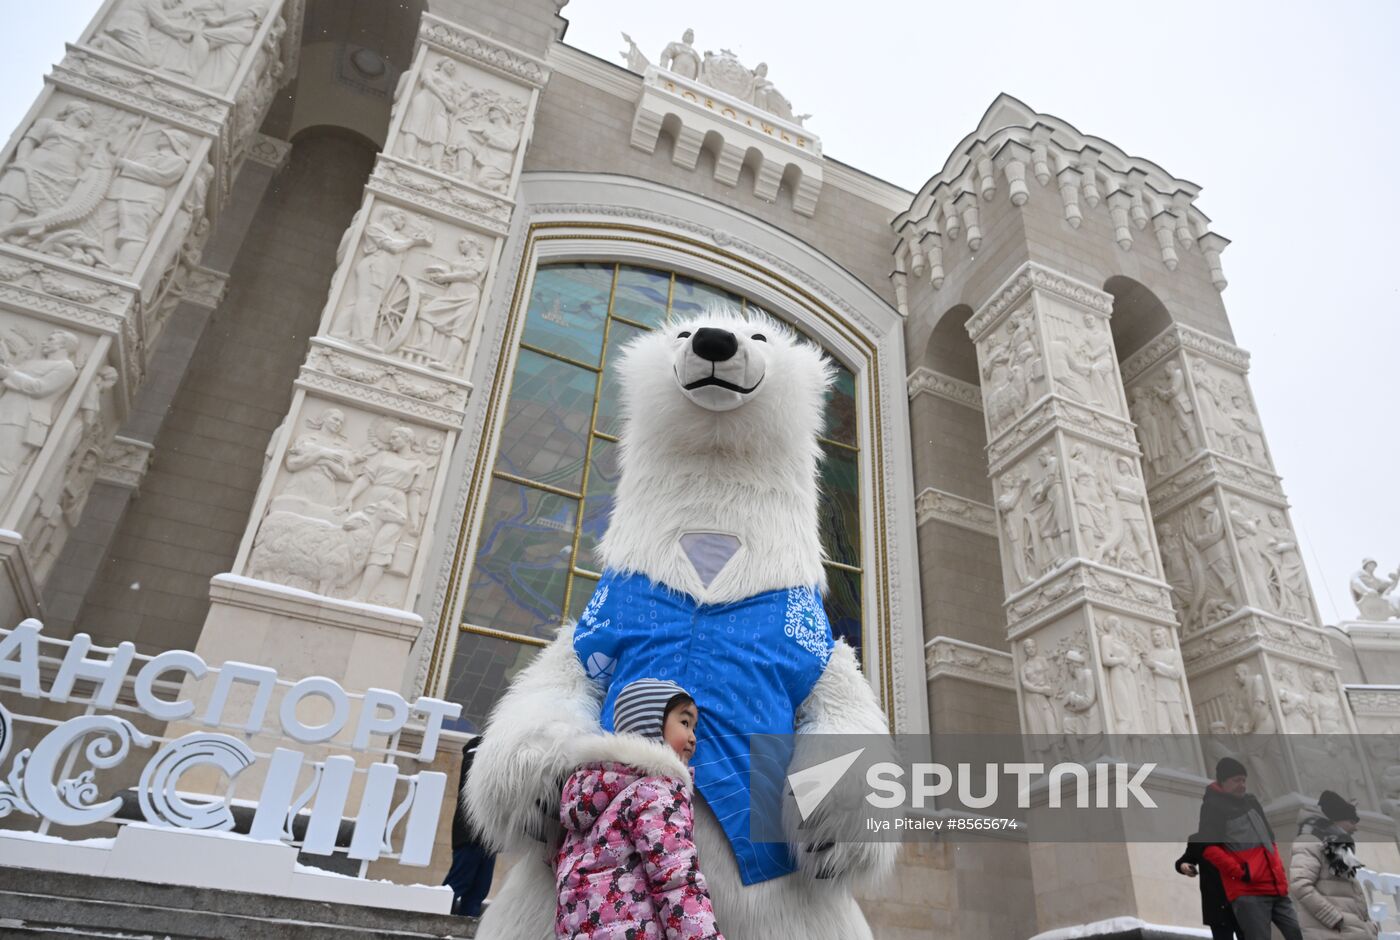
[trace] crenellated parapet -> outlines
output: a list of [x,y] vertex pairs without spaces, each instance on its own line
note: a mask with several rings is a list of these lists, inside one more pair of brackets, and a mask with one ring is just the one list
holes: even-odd
[[941,170],[925,183],[906,210],[891,221],[897,240],[893,278],[898,291],[906,292],[910,278],[923,278],[936,291],[945,281],[944,253],[951,243],[965,238],[969,252],[979,251],[983,237],[982,207],[1004,189],[1012,205],[1019,207],[1034,199],[1056,199],[1065,222],[1078,230],[1088,213],[1102,212],[1111,223],[1114,240],[1122,251],[1130,250],[1137,238],[1151,238],[1164,269],[1176,271],[1183,252],[1202,252],[1215,287],[1222,291],[1226,285],[1219,258],[1229,241],[1210,230],[1210,219],[1195,205],[1200,186],[1175,177],[1148,159],[1130,156],[1109,141],[1085,134],[1061,118],[1037,113],[1013,97],[1002,95],[995,101],[977,129],[955,147]]

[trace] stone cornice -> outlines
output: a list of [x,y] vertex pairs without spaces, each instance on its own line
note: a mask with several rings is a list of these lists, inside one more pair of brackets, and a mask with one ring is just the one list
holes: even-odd
[[983,408],[980,386],[920,366],[907,376],[908,393],[911,400],[920,394],[929,394],[981,412]]
[[1058,569],[1007,599],[1004,605],[1008,616],[1008,638],[1013,640],[1085,603],[1165,625],[1176,626],[1176,616],[1171,605],[1169,590],[1164,583],[1139,575],[1132,575],[1079,559]]
[[513,203],[505,198],[381,153],[366,188],[370,191],[406,206],[415,208],[449,222],[461,224],[486,234],[504,237],[508,232]]
[[1339,626],[1347,635],[1353,648],[1357,650],[1387,651],[1392,652],[1400,651],[1400,620],[1382,621],[1360,621],[1352,620],[1342,622]]
[[1279,477],[1273,473],[1251,466],[1231,457],[1208,451],[1201,451],[1187,464],[1150,487],[1149,498],[1155,518],[1160,518],[1178,509],[1217,485],[1230,491],[1259,501],[1279,509],[1285,509],[1289,506],[1282,490]]
[[1203,355],[1236,372],[1243,373],[1248,371],[1250,356],[1247,351],[1224,340],[1191,327],[1180,324],[1173,324],[1165,329],[1122,363],[1121,370],[1125,386],[1174,352],[1180,350]]
[[227,289],[229,274],[202,267],[198,267],[191,272],[180,294],[180,300],[210,309],[216,309],[222,301]]
[[1011,653],[985,647],[950,637],[939,635],[926,642],[925,647],[926,676],[929,683],[944,677],[956,678],[982,685],[1011,691],[1015,691],[1014,661]]
[[1077,306],[1086,312],[1108,317],[1112,311],[1112,295],[1095,287],[1032,261],[1027,261],[1001,285],[967,322],[966,329],[974,342],[979,340],[1019,303],[1034,290],[1049,294]]
[[133,490],[137,489],[149,467],[154,445],[143,441],[117,436],[107,445],[97,472],[97,481]]
[[433,373],[406,363],[381,361],[351,347],[343,346],[332,340],[316,337],[296,383],[300,387],[351,403],[389,412],[414,421],[448,430],[460,430],[472,386],[464,380]]
[[1327,634],[1323,629],[1308,624],[1284,620],[1274,615],[1254,608],[1246,607],[1203,630],[1181,639],[1183,659],[1189,673],[1195,675],[1214,670],[1254,652],[1261,650],[1318,669],[1334,669],[1336,661]]
[[997,537],[997,521],[993,506],[930,487],[923,490],[916,497],[917,522],[921,524],[930,520],[941,521],[991,537]]
[[542,87],[548,80],[550,69],[544,60],[429,13],[425,13],[420,23],[419,40],[437,50],[535,88]]
[[1385,687],[1360,685],[1345,685],[1343,689],[1354,713],[1358,716],[1367,715],[1386,717],[1400,716],[1400,686]]
[[987,448],[989,475],[995,477],[1056,430],[1068,432],[1130,456],[1140,456],[1140,449],[1132,430],[1132,424],[1127,420],[1055,395],[1047,395],[993,440]]

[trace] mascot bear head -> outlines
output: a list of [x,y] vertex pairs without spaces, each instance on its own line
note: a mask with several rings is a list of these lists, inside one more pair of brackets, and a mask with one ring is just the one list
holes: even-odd
[[619,481],[612,518],[600,548],[606,568],[639,573],[706,603],[723,603],[788,586],[826,587],[818,520],[817,471],[825,396],[835,373],[822,351],[767,315],[743,315],[736,308],[719,306],[636,339],[624,348],[619,366],[623,420]]

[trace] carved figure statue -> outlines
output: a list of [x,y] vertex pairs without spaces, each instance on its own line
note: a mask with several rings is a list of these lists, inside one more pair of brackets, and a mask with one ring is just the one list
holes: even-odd
[[412,227],[410,216],[401,210],[389,209],[378,222],[373,222],[366,228],[361,244],[362,257],[356,266],[346,291],[349,300],[342,312],[337,332],[347,340],[372,349],[379,349],[375,341],[375,330],[381,309],[402,265],[404,253],[415,247],[431,245],[433,239],[429,230]]
[[1152,545],[1146,507],[1146,488],[1138,477],[1130,457],[1119,455],[1114,460],[1107,482],[1113,494],[1112,524],[1105,540],[1102,557],[1124,569],[1141,573],[1150,571],[1149,561],[1152,557]]
[[1105,617],[1104,631],[1100,639],[1100,658],[1105,670],[1106,687],[1115,719],[1114,730],[1119,733],[1141,732],[1147,729],[1147,711],[1139,695],[1139,680],[1137,674],[1141,653],[1135,649],[1128,628],[1118,616]]
[[[105,25],[91,40],[93,47],[141,67],[158,69],[169,57],[178,68],[169,69],[192,78],[187,68],[188,56],[183,53],[183,46],[194,39],[194,31],[186,20],[183,0],[124,0],[113,12]],[[169,40],[182,48],[179,56],[166,56],[165,45]]]
[[1270,563],[1259,518],[1247,512],[1248,506],[1235,500],[1229,513],[1235,531],[1236,543],[1239,549],[1242,575],[1254,596],[1254,600],[1266,609],[1275,609],[1276,605],[1272,594],[1269,567]]
[[262,520],[249,557],[248,570],[250,577],[313,591],[323,595],[340,597],[364,570],[374,536],[371,510],[352,513],[342,521],[330,521],[283,510],[273,510]]
[[1164,417],[1159,411],[1159,400],[1153,390],[1139,386],[1131,390],[1129,394],[1131,416],[1136,425],[1137,437],[1142,447],[1147,468],[1154,474],[1159,477],[1169,472],[1171,452],[1168,429],[1164,426]]
[[1110,526],[1108,503],[1113,500],[1105,498],[1099,472],[1085,445],[1076,442],[1071,450],[1069,458],[1069,471],[1072,481],[1076,514],[1081,533],[1085,540],[1085,550],[1091,560],[1102,561]]
[[767,77],[768,67],[767,62],[761,62],[754,68],[751,101],[756,107],[773,114],[779,118],[801,125],[811,114],[797,115],[793,113],[791,103],[774,85]]
[[318,416],[307,418],[305,422],[310,431],[295,440],[285,454],[284,463],[289,475],[285,486],[278,495],[279,501],[284,497],[293,497],[304,501],[312,506],[330,510],[341,505],[345,487],[353,481],[352,466],[359,461],[344,433],[344,413],[338,408],[329,408]]
[[1086,367],[1092,390],[1092,400],[1117,413],[1118,384],[1115,372],[1113,347],[1106,331],[1100,328],[1100,322],[1092,315],[1087,314],[1083,316],[1084,335],[1076,350],[1078,360]]
[[1090,380],[1091,364],[1080,355],[1080,350],[1073,346],[1069,337],[1060,333],[1054,333],[1049,342],[1049,351],[1055,380],[1069,397],[1082,403],[1098,403]]
[[987,415],[993,433],[1000,431],[1019,415],[1026,406],[1027,384],[1021,368],[1009,362],[1004,355],[992,361],[986,370],[988,380],[988,390],[986,396]]
[[1030,488],[1030,511],[1035,523],[1037,564],[1042,573],[1054,567],[1069,556],[1070,522],[1064,484],[1060,477],[1059,460],[1049,447],[1044,447],[1036,455],[1041,468],[1040,476]]
[[687,28],[679,41],[673,41],[664,48],[658,60],[659,66],[685,78],[694,80],[700,78],[701,60],[693,45],[694,39],[694,29]]
[[1197,506],[1194,516],[1187,519],[1188,537],[1201,575],[1199,609],[1202,626],[1225,613],[1232,612],[1238,581],[1226,536],[1225,523],[1215,496],[1205,496]]
[[1178,363],[1172,362],[1166,366],[1165,382],[1154,387],[1155,394],[1170,408],[1169,428],[1171,445],[1181,460],[1191,456],[1201,446],[1195,423],[1195,408],[1191,400],[1184,372]]
[[1094,673],[1083,650],[1072,648],[1063,654],[1068,672],[1064,689],[1061,693],[1064,712],[1063,729],[1065,733],[1077,735],[1092,735],[1101,733],[1101,724],[1097,709],[1097,692]]
[[1232,394],[1223,409],[1232,426],[1230,436],[1232,440],[1232,449],[1235,455],[1258,466],[1270,467],[1264,442],[1262,426],[1256,417],[1242,390]]
[[442,169],[451,126],[452,116],[457,109],[459,92],[455,82],[456,66],[451,59],[441,58],[430,68],[423,71],[420,86],[409,98],[408,108],[400,129],[401,141],[400,151],[411,159],[437,169]]
[[366,510],[373,506],[377,525],[356,599],[368,600],[385,572],[392,565],[406,574],[412,559],[395,558],[405,529],[409,535],[418,536],[421,530],[421,496],[425,485],[425,463],[414,454],[415,436],[411,427],[399,426],[389,431],[385,448],[367,458],[340,507],[343,512],[350,513],[358,501]]
[[171,189],[181,180],[189,163],[190,139],[182,131],[161,129],[154,152],[133,158],[117,159],[118,172],[108,191],[108,198],[115,202],[117,211],[116,252],[115,269],[126,273],[134,270],[166,205]]
[[74,359],[78,349],[78,341],[75,335],[65,330],[55,330],[45,338],[39,348],[39,356],[18,363],[0,362],[0,494],[7,493],[27,464],[46,441],[53,423],[59,402],[76,380],[78,372]]
[[623,31],[622,37],[628,44],[628,49],[620,53],[626,61],[626,68],[636,73],[643,73],[650,64],[635,42],[627,33]]
[[445,287],[443,294],[424,303],[417,312],[415,346],[428,354],[437,366],[450,370],[459,365],[474,326],[481,298],[481,284],[489,263],[481,244],[476,238],[462,237],[457,244],[462,262],[426,267],[425,273],[431,282]]
[[1377,561],[1372,558],[1364,558],[1360,569],[1352,575],[1349,585],[1352,596],[1362,620],[1379,621],[1400,617],[1400,599],[1390,595],[1400,581],[1400,567],[1385,578],[1376,575]]
[[261,12],[253,5],[242,6],[235,4],[232,10],[227,10],[224,0],[205,0],[192,8],[192,16],[198,25],[190,42],[190,59],[196,66],[194,77],[196,84],[215,91],[224,91],[235,76],[244,51],[255,40],[261,20]]
[[502,194],[508,189],[512,175],[515,155],[521,140],[521,129],[501,103],[493,102],[487,106],[485,122],[477,124],[469,128],[470,141],[468,146],[474,161],[474,181],[484,188]]
[[1274,590],[1278,611],[1286,616],[1305,620],[1309,618],[1311,606],[1311,594],[1304,563],[1297,540],[1291,533],[1281,512],[1271,509],[1267,515],[1268,523],[1264,530],[1265,547],[1271,564],[1271,586]]
[[1277,727],[1263,676],[1252,672],[1247,664],[1241,663],[1236,666],[1234,671],[1237,687],[1233,704],[1233,714],[1231,724],[1231,732],[1238,735],[1251,734],[1276,734]]
[[1052,735],[1060,732],[1059,716],[1052,700],[1056,692],[1053,682],[1053,670],[1050,662],[1046,657],[1039,655],[1036,640],[1027,637],[1022,643],[1023,661],[1020,672],[1021,687],[1026,714],[1026,733],[1032,735]]
[[1151,691],[1150,695],[1155,709],[1155,731],[1159,734],[1183,735],[1190,732],[1181,690],[1181,680],[1184,670],[1181,654],[1172,642],[1169,628],[1158,625],[1151,630],[1152,649],[1142,654],[1142,664],[1152,676]]
[[1037,538],[1031,526],[1028,510],[1024,507],[1023,502],[1029,479],[1023,472],[1008,472],[1002,475],[997,505],[1006,541],[1006,546],[1017,587],[1024,586],[1041,573],[1035,547]]
[[1336,691],[1329,688],[1327,675],[1320,671],[1312,673],[1311,682],[1311,693],[1308,699],[1308,707],[1313,719],[1313,732],[1317,734],[1344,734],[1348,732],[1340,698]]
[[98,142],[92,128],[94,117],[93,109],[83,102],[73,101],[64,105],[54,117],[36,120],[19,142],[12,162],[0,176],[0,234],[21,227],[12,225],[23,216],[30,226],[34,225],[33,218],[47,215],[65,205],[82,178]]
[[1285,733],[1294,734],[1309,734],[1313,732],[1314,726],[1309,697],[1301,691],[1296,670],[1290,663],[1280,663],[1276,670],[1275,675],[1277,681],[1279,706],[1283,716],[1283,725]]

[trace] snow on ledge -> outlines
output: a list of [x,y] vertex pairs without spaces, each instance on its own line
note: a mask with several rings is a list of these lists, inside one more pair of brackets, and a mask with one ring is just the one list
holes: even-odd
[[1121,934],[1133,930],[1140,930],[1145,939],[1189,937],[1211,938],[1210,929],[1201,926],[1191,927],[1150,924],[1136,917],[1123,916],[1081,925],[1058,928],[1035,935],[1029,940],[1076,940]]

